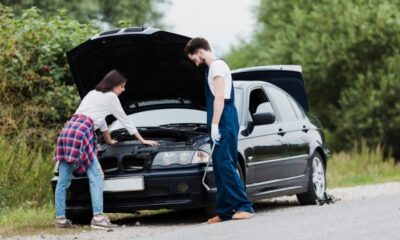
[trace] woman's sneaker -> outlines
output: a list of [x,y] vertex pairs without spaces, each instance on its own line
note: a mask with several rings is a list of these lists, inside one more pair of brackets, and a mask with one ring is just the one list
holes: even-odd
[[100,219],[96,219],[96,217],[93,217],[91,221],[91,227],[97,229],[109,229],[118,227],[118,225],[114,224],[111,223],[109,219],[104,216],[103,215]]
[[58,228],[74,228],[74,226],[70,220],[66,219],[56,219],[55,227]]

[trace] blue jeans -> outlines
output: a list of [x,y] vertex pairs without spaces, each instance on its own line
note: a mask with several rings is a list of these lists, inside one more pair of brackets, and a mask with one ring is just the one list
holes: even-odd
[[[59,174],[56,188],[55,192],[55,196],[56,218],[65,218],[66,200],[66,193],[71,183],[72,175],[74,167],[73,163],[69,163],[62,161],[59,162],[58,174]],[[89,179],[90,192],[92,205],[93,215],[102,214],[103,212],[103,173],[101,167],[97,158],[95,158],[90,166],[86,171],[86,173]]]

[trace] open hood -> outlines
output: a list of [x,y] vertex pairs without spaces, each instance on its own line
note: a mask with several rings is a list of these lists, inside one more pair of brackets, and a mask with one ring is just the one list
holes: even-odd
[[309,111],[306,91],[302,74],[301,66],[295,65],[275,65],[271,66],[265,66],[245,68],[239,69],[232,71],[232,76],[233,80],[250,81],[262,81],[267,82],[273,84],[282,89],[291,95],[302,107],[305,112]]
[[68,52],[67,57],[75,83],[82,98],[99,83],[106,73],[113,69],[117,69],[127,77],[126,91],[119,96],[125,110],[128,114],[131,109],[140,109],[144,104],[139,103],[148,101],[184,105],[191,108],[200,109],[205,109],[205,101],[202,69],[197,68],[184,54],[184,47],[191,38],[151,28],[125,28],[108,31],[98,34]]

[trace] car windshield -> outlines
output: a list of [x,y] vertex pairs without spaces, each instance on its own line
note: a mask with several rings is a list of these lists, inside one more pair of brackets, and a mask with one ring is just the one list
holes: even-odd
[[[154,109],[146,111],[134,113],[127,116],[131,122],[133,122],[136,127],[156,127],[161,125],[170,124],[176,124],[193,123],[206,124],[206,111],[199,110],[195,109],[179,108],[164,108],[160,109]],[[242,93],[241,89],[235,89],[235,104],[237,109],[239,113],[241,109]],[[110,126],[110,131],[119,129],[123,127],[119,120],[115,120]]]
[[[203,124],[206,123],[206,112],[204,111],[192,109],[187,109],[170,108],[166,109],[158,109],[145,111],[132,114],[128,115],[129,120],[134,123],[135,127],[153,127],[166,124],[193,123],[199,123]],[[118,129],[123,128],[122,124],[118,121],[114,121],[110,127],[110,131]]]

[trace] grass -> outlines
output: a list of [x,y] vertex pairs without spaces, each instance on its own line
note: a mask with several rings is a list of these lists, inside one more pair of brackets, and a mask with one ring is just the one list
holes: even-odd
[[369,149],[364,142],[355,147],[352,151],[345,153],[346,152],[334,153],[328,163],[327,176],[328,188],[342,187],[346,187],[358,185],[362,185],[380,183],[394,181],[400,181],[400,163],[396,164],[393,158],[384,159],[384,155],[381,147],[379,145],[374,149]]
[[[7,237],[19,235],[48,234],[70,234],[90,230],[89,226],[79,226],[73,230],[57,229],[54,228],[54,207],[50,200],[52,195],[50,189],[50,182],[52,166],[50,155],[41,155],[39,149],[35,150],[29,149],[23,144],[18,147],[13,144],[9,144],[5,139],[0,138],[0,149],[3,153],[0,157],[0,178],[3,182],[0,182],[0,236]],[[328,163],[327,179],[329,188],[344,187],[396,181],[400,181],[400,164],[395,164],[394,158],[384,159],[383,152],[381,147],[377,147],[373,149],[369,149],[364,142],[349,152],[333,153]],[[139,218],[150,215],[166,213],[169,210],[160,210],[158,211],[141,211],[140,214],[109,214],[110,218],[114,221],[129,218]],[[20,157],[14,160],[14,156]],[[20,161],[23,164],[15,164]],[[39,189],[38,186],[46,186]]]
[[[10,237],[20,235],[20,236],[40,234],[51,234],[55,235],[79,233],[85,231],[92,231],[88,225],[76,225],[76,228],[72,229],[57,229],[54,227],[55,219],[54,207],[52,203],[48,203],[43,206],[34,208],[21,207],[9,209],[10,210],[4,209],[0,211],[0,237]],[[147,210],[141,211],[136,214],[108,214],[108,215],[112,221],[120,221],[126,219],[133,219],[138,218],[171,212],[171,210],[162,209],[160,210]]]
[[52,204],[48,203],[40,207],[30,208],[25,206],[17,207],[10,209],[4,209],[0,210],[0,236],[9,237],[19,235],[29,235],[45,233],[48,234],[72,234],[72,233],[81,231],[85,228],[81,227],[71,230],[62,230],[54,228],[54,210]]

